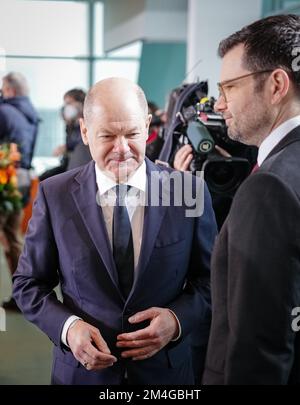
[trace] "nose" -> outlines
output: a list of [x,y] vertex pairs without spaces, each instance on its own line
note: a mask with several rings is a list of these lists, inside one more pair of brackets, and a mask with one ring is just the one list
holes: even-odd
[[227,104],[223,95],[221,94],[220,94],[217,100],[214,105],[214,111],[217,112],[222,112],[227,108]]
[[115,141],[113,151],[121,155],[127,153],[130,149],[128,144],[128,140],[123,136],[118,136]]

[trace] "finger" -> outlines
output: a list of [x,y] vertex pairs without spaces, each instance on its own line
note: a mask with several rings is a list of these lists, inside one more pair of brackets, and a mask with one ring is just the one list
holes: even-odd
[[155,350],[158,351],[158,349],[157,347],[152,345],[145,348],[134,349],[125,351],[124,350],[121,354],[122,358],[137,358],[141,357],[148,358]]
[[124,333],[117,336],[117,340],[120,341],[128,341],[141,340],[145,339],[145,340],[154,338],[157,336],[153,335],[153,333],[152,328],[149,326],[147,327],[134,332],[128,333]]
[[84,352],[90,357],[89,362],[92,358],[92,360],[103,362],[115,362],[117,361],[116,357],[110,354],[104,353],[98,350],[90,343],[84,347]]
[[182,146],[183,156],[187,157],[185,156],[189,155],[192,151],[192,149],[191,145],[188,144],[186,145],[183,147]]
[[191,155],[190,153],[186,158],[182,165],[182,170],[185,171],[188,169],[193,157],[192,153]]
[[137,313],[129,318],[128,321],[133,324],[141,322],[148,319],[152,319],[159,314],[159,313],[156,308],[149,308],[149,309]]
[[179,150],[178,148],[178,151],[176,153],[176,157],[181,157],[183,155],[187,145],[182,146]]
[[177,163],[179,163],[183,161],[192,151],[192,149],[190,145],[186,145],[179,149],[179,150],[176,155],[176,159]]
[[107,368],[113,366],[114,363],[102,364],[101,363],[89,362],[87,358],[86,360],[82,360],[81,363],[85,369],[89,371],[94,370],[99,370]]
[[152,346],[154,342],[153,339],[145,339],[141,340],[126,340],[118,341],[116,345],[119,348],[139,348],[143,347]]
[[87,342],[84,347],[84,351],[88,353],[92,358],[96,358],[100,356],[102,357],[111,358],[109,357],[114,357],[113,354],[112,356],[110,350],[109,353],[103,351],[100,349],[99,351],[98,347],[94,341],[94,340],[91,341]]
[[91,367],[102,367],[100,368],[112,366],[116,361],[110,358],[106,357],[104,357],[108,355],[103,355],[103,357],[93,358],[87,353],[85,352],[83,352],[80,357],[80,361],[83,365],[85,368],[87,364]]
[[109,354],[111,353],[105,341],[98,330],[93,330],[92,329],[91,334],[92,339],[96,346],[101,352]]

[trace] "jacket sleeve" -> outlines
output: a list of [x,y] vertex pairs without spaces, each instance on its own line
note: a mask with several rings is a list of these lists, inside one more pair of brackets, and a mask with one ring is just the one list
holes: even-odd
[[186,282],[182,293],[169,307],[178,317],[182,330],[182,336],[184,337],[197,327],[201,329],[201,325],[205,325],[204,335],[207,340],[206,328],[209,328],[211,313],[210,280],[210,260],[215,238],[217,234],[217,227],[214,212],[212,207],[211,196],[205,183],[204,182],[203,202],[204,202],[202,215],[194,219],[194,232],[188,273],[186,278]]
[[292,309],[300,304],[300,291],[299,228],[300,214],[299,197],[276,176],[272,174],[258,172],[247,181],[247,187],[241,187],[238,197],[234,201],[228,223],[228,284],[227,295],[229,335],[225,361],[225,384],[286,384],[293,365],[295,333],[292,328]]
[[66,319],[73,314],[57,299],[54,289],[59,283],[58,271],[59,266],[57,249],[51,224],[49,218],[48,208],[43,189],[43,185],[41,183],[37,198],[34,204],[33,211],[26,237],[23,251],[19,261],[18,267],[13,277],[13,295],[18,305],[28,320],[32,322],[48,335],[51,340],[57,345],[61,344],[61,332]]

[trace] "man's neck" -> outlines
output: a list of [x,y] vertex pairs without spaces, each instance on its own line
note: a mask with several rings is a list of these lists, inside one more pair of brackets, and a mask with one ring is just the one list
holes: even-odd
[[263,134],[260,138],[257,144],[258,148],[259,147],[265,139],[277,128],[285,122],[299,115],[300,113],[300,108],[299,104],[296,105],[292,104],[294,105],[290,105],[288,109],[284,109],[280,110],[279,111],[271,127],[265,130]]

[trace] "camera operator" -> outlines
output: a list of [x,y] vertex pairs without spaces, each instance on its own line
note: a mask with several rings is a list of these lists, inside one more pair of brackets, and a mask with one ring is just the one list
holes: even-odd
[[192,85],[190,93],[189,88],[185,87],[186,95],[174,105],[174,110],[170,126],[167,130],[167,139],[160,156],[161,160],[166,161],[177,170],[197,172],[202,170],[212,197],[216,218],[220,230],[227,216],[235,193],[240,185],[248,175],[255,164],[257,156],[257,148],[241,144],[240,142],[233,141],[228,137],[226,124],[222,116],[214,112],[215,98],[202,97],[207,89],[207,82]]
[[[193,157],[193,150],[190,144],[187,144],[183,146],[176,152],[174,159],[173,166],[176,170],[183,171],[189,171],[190,169],[190,165],[192,161]],[[222,156],[226,158],[230,158],[231,156],[226,150],[215,144],[215,148],[218,153]]]

